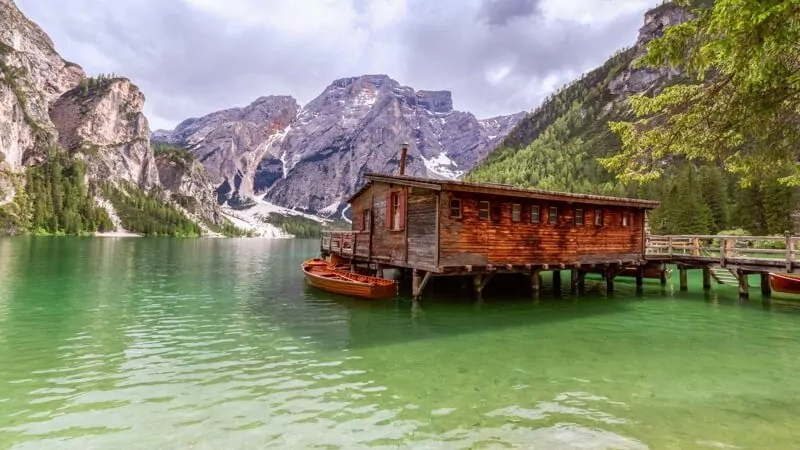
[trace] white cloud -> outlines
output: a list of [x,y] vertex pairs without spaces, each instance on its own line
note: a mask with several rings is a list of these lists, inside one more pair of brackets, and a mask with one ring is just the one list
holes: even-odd
[[645,10],[660,3],[656,0],[190,0],[59,0],[57,7],[45,0],[17,0],[19,7],[50,34],[63,57],[82,65],[90,73],[113,72],[129,77],[146,92],[146,111],[153,127],[169,127],[186,118],[237,105],[243,105],[262,95],[293,94],[302,105],[317,95],[335,78],[382,72],[417,89],[451,89],[456,107],[486,117],[531,109],[554,88],[602,62],[618,48],[633,44]]

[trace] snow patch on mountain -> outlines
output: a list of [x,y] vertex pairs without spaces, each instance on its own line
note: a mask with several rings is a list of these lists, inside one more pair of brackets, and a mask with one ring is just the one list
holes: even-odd
[[457,165],[448,157],[446,152],[442,151],[437,156],[429,158],[422,156],[423,162],[430,175],[436,177],[436,176],[449,179],[457,179],[462,176],[465,172],[464,170],[457,170]]

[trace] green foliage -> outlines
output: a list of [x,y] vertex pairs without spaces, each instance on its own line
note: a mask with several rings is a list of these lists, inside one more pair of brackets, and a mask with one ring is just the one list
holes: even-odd
[[300,216],[285,216],[274,212],[270,212],[267,217],[258,217],[265,222],[279,227],[285,232],[293,235],[298,238],[316,238],[321,236],[323,226],[320,222]]
[[107,74],[101,73],[94,77],[87,77],[82,79],[77,89],[80,94],[85,97],[102,93],[112,84],[117,81],[125,80],[125,78],[112,73],[113,74]]
[[206,219],[203,219],[203,223],[211,230],[222,235],[229,237],[253,237],[255,233],[249,230],[245,230],[237,227],[227,219],[222,218],[219,225],[212,222]]
[[[743,227],[761,235],[782,233],[796,230],[791,214],[800,204],[797,190],[772,181],[742,188],[740,176],[725,170],[722,163],[715,160],[699,163],[690,162],[686,157],[663,158],[652,167],[662,174],[658,180],[618,178],[597,160],[619,156],[622,142],[617,134],[611,132],[609,122],[625,119],[630,114],[627,105],[609,92],[610,80],[619,73],[620,64],[625,64],[624,52],[593,73],[603,72],[607,77],[590,76],[581,78],[551,98],[520,124],[520,130],[512,131],[507,142],[513,143],[495,151],[481,164],[465,176],[466,181],[483,181],[504,183],[525,187],[573,192],[641,197],[661,200],[662,206],[651,213],[650,227],[654,233],[704,234],[734,227]],[[686,87],[684,78],[672,79],[675,87]],[[568,105],[563,102],[566,98],[575,99]],[[587,80],[596,80],[598,85],[587,84]]]
[[174,207],[167,202],[164,194],[155,190],[147,193],[131,185],[125,185],[120,189],[108,183],[102,186],[103,194],[114,206],[124,228],[131,231],[149,235],[200,236],[202,231],[199,226]]
[[183,165],[189,167],[197,160],[197,156],[184,148],[164,143],[152,142],[151,147],[155,156],[165,158],[169,160]]
[[528,114],[520,122],[504,139],[500,147],[510,149],[518,149],[526,146],[538,138],[540,134],[568,111],[578,101],[584,106],[585,112],[594,118],[599,118],[603,116],[605,106],[616,98],[609,90],[610,82],[625,69],[634,60],[636,49],[632,47],[617,52],[599,68],[585,74],[578,79],[553,94],[546,97],[542,104]]
[[25,227],[36,234],[59,234],[76,235],[114,229],[105,209],[95,206],[92,196],[84,182],[86,171],[84,162],[55,149],[50,149],[44,163],[27,169],[25,191],[26,198],[17,202],[19,206],[30,208],[30,223]]
[[717,0],[712,7],[697,9],[693,20],[667,28],[663,36],[650,42],[640,65],[677,68],[694,78],[696,84],[671,86],[652,98],[640,94],[629,99],[637,119],[633,121],[617,121],[611,127],[622,139],[622,153],[601,160],[604,166],[617,172],[623,181],[658,179],[666,173],[663,161],[675,156],[696,161],[719,162],[728,172],[737,174],[740,185],[748,186],[767,177],[788,185],[800,185],[800,167],[797,163],[797,143],[800,139],[800,46],[800,2],[793,0]]

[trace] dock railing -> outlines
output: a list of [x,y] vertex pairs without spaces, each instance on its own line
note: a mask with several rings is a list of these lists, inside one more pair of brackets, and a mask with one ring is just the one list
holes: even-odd
[[720,264],[724,266],[728,262],[740,261],[745,260],[751,262],[784,262],[787,270],[791,270],[796,261],[796,249],[800,236],[787,235],[781,236],[743,236],[721,235],[651,235],[647,237],[646,248],[646,256],[665,256],[676,260],[687,259],[719,259]]

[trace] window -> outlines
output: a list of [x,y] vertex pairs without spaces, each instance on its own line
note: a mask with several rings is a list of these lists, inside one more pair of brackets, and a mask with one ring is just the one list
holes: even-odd
[[521,220],[521,205],[519,204],[512,204],[512,221],[515,222],[520,222]]
[[584,225],[583,210],[584,209],[576,209],[575,211],[575,215],[574,219],[575,225],[579,225],[580,226]]
[[362,222],[361,231],[370,231],[371,223],[371,212],[369,209],[365,209],[362,213]]
[[595,212],[594,222],[595,226],[603,226],[604,221],[603,216],[603,211],[599,209],[596,209]]
[[551,224],[556,224],[557,222],[557,207],[550,207],[549,210],[549,217],[548,222]]
[[461,200],[457,199],[451,199],[450,202],[450,217],[453,218],[460,218],[462,217],[461,212]]
[[629,226],[629,219],[628,214],[627,212],[623,212],[622,215],[622,226],[625,227]]
[[489,220],[490,218],[490,206],[488,201],[479,201],[478,205],[479,211],[479,219],[484,220]]
[[385,221],[386,227],[393,231],[400,231],[405,229],[406,215],[406,192],[403,190],[388,192],[386,200],[387,207],[385,211]]
[[531,221],[532,223],[536,223],[540,222],[540,209],[538,205],[533,205],[531,208]]
[[399,230],[400,218],[400,197],[399,193],[392,193],[392,210],[393,212],[392,229]]

